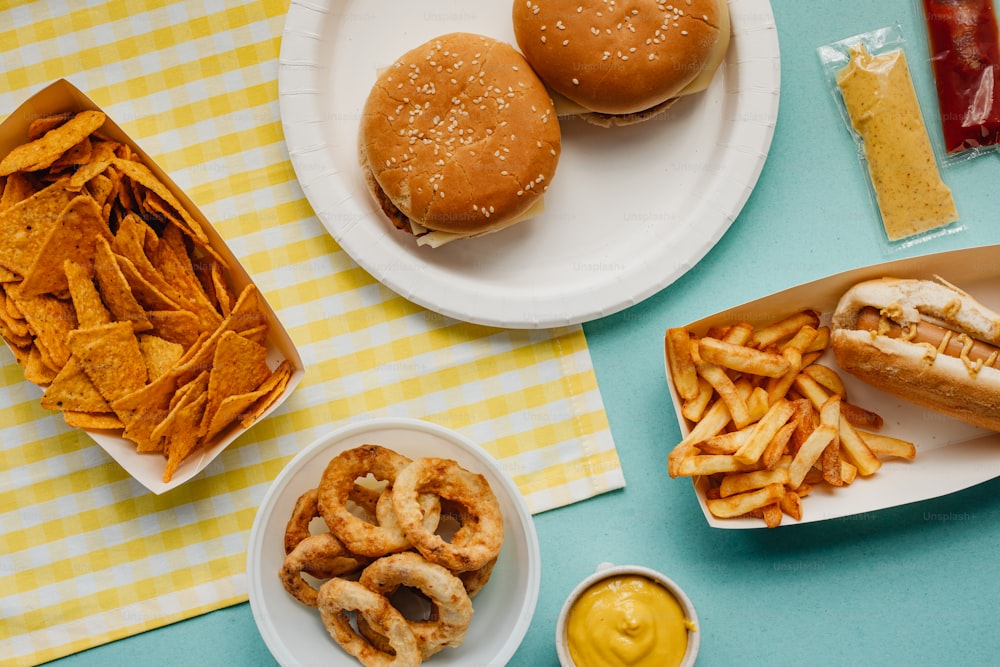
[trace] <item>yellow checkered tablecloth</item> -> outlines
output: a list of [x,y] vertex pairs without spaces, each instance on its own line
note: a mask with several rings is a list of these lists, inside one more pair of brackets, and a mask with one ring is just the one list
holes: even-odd
[[459,430],[487,448],[513,476],[535,513],[577,501],[625,485],[581,328],[530,331],[500,330],[458,322],[417,307],[378,284],[340,249],[318,221],[296,182],[284,142],[278,110],[278,54],[288,3],[282,0],[0,1],[0,120],[36,91],[60,77],[69,80],[104,109],[187,192],[241,260],[294,339],[306,366],[306,377],[285,404],[233,444],[200,475],[174,491],[156,496],[134,481],[89,438],[39,406],[40,390],[27,382],[9,350],[0,352],[0,665],[34,664],[247,599],[245,547],[255,512],[271,480],[298,451],[333,427],[372,417],[416,417]]

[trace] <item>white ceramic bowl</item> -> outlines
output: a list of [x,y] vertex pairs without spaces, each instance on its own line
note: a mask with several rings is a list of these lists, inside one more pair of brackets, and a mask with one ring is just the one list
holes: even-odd
[[637,575],[645,577],[658,583],[670,592],[679,603],[687,619],[691,622],[693,629],[688,631],[687,649],[679,667],[691,667],[695,664],[700,647],[700,625],[694,605],[680,586],[663,574],[650,568],[636,565],[614,565],[610,563],[600,563],[594,573],[582,580],[569,594],[559,614],[556,630],[556,645],[559,661],[562,667],[586,667],[576,665],[571,657],[566,637],[566,624],[569,610],[575,601],[591,586],[607,578],[625,575]]
[[247,566],[250,606],[256,623],[265,642],[277,662],[288,667],[302,665],[356,666],[358,662],[331,639],[315,610],[300,604],[285,591],[277,575],[284,559],[283,539],[285,527],[295,502],[301,493],[316,486],[328,461],[340,452],[367,443],[383,445],[411,458],[430,456],[454,459],[465,468],[485,475],[498,499],[504,518],[505,539],[490,581],[473,600],[474,616],[463,645],[444,650],[432,657],[434,665],[503,665],[513,656],[529,627],[536,606],[540,581],[540,553],[532,517],[514,482],[490,454],[457,432],[423,421],[407,419],[378,419],[348,425],[318,439],[293,458],[272,483],[258,511],[250,535]]

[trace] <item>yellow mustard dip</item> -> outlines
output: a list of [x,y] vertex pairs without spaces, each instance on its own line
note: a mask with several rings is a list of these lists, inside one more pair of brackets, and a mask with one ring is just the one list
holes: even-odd
[[570,655],[578,667],[675,667],[681,663],[687,647],[687,633],[694,626],[686,617],[676,598],[666,589],[654,581],[640,575],[621,575],[602,580],[587,589],[571,606],[566,620],[566,635]]
[[850,61],[837,75],[837,83],[852,124],[861,137],[873,188],[886,233],[890,240],[896,240],[935,228],[957,220],[958,216],[950,189],[942,182],[903,51],[898,49],[875,55],[870,54],[862,43],[852,47]]

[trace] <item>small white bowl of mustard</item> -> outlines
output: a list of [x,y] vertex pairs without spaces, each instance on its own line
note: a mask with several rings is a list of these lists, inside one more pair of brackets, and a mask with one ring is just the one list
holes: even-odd
[[556,636],[557,652],[561,667],[591,667],[595,665],[610,667],[690,667],[694,665],[700,648],[700,629],[694,605],[682,589],[672,580],[658,571],[642,566],[601,563],[594,573],[582,580],[567,597],[557,621]]

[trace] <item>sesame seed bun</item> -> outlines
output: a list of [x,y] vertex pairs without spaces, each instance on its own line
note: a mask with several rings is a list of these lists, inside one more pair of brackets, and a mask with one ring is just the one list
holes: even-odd
[[421,234],[427,230],[468,236],[484,234],[517,222],[539,201],[554,175],[562,147],[560,130],[550,94],[521,55],[511,45],[486,36],[459,32],[440,36],[410,50],[379,75],[364,106],[359,132],[359,157],[368,185],[381,208],[397,227]]
[[730,35],[728,7],[725,0],[674,0],[675,5],[659,0],[584,2],[577,0],[514,0],[512,14],[514,32],[519,48],[540,77],[551,89],[587,111],[606,116],[626,116],[632,122],[643,120],[669,106],[668,102],[682,95],[703,90],[724,58]]

